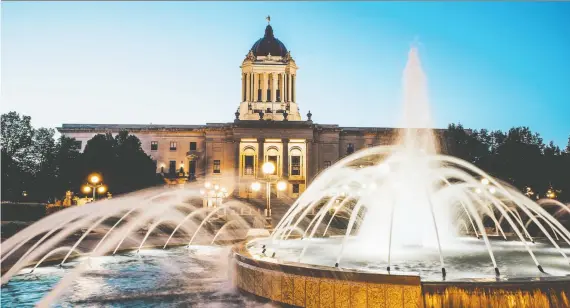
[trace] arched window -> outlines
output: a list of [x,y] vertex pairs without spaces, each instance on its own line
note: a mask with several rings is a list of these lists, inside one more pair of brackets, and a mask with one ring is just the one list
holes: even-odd
[[298,176],[302,175],[302,153],[301,149],[297,148],[292,148],[290,152],[291,162],[291,175],[294,176]]
[[242,171],[243,169],[243,175],[254,175],[255,161],[255,151],[252,147],[249,147],[245,148],[242,155],[243,155],[243,166]]
[[277,170],[279,167],[279,152],[277,148],[273,147],[269,147],[267,150],[266,157],[267,155],[267,161],[273,163],[275,167],[275,171],[271,174],[277,174]]

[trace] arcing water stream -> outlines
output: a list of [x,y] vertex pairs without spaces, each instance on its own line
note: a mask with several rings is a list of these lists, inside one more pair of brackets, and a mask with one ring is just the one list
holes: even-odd
[[[437,137],[432,128],[426,81],[416,48],[412,48],[404,73],[404,115],[398,144],[364,149],[344,158],[320,174],[287,212],[270,237],[249,244],[250,253],[277,262],[299,262],[378,272],[408,271],[417,272],[427,280],[484,278],[511,279],[560,276],[569,275],[570,232],[541,206],[468,162],[438,154]],[[2,305],[47,305],[57,302],[71,305],[117,303],[128,305],[163,304],[168,306],[180,304],[232,306],[239,307],[255,305],[232,291],[227,279],[227,250],[215,244],[243,239],[248,228],[263,227],[264,221],[255,215],[247,218],[240,214],[247,204],[232,199],[219,208],[202,208],[198,185],[190,185],[183,189],[150,189],[125,196],[60,211],[37,222],[2,243],[2,267],[9,268],[2,276]],[[560,209],[554,216],[570,212],[567,206],[554,202]],[[527,229],[532,223],[540,230],[532,235]],[[58,257],[55,266],[44,266],[52,257]]]

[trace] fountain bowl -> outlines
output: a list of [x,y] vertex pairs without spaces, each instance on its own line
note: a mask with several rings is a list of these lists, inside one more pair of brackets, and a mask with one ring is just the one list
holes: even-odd
[[263,254],[252,252],[248,247],[260,239],[234,245],[231,256],[233,271],[232,277],[234,285],[244,293],[278,303],[299,307],[518,307],[570,307],[570,277],[561,277],[546,280],[538,278],[514,279],[509,281],[489,279],[465,279],[461,281],[422,281],[421,276],[402,272],[378,273],[284,261],[279,261]]

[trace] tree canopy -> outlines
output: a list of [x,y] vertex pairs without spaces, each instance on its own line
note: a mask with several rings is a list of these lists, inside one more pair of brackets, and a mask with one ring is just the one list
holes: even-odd
[[22,116],[15,112],[10,112],[1,116],[2,138],[1,144],[2,182],[2,200],[18,201],[22,200],[33,201],[52,201],[56,198],[62,199],[66,191],[80,192],[82,185],[86,183],[88,175],[95,172],[102,175],[104,183],[113,194],[123,194],[158,184],[154,162],[143,150],[139,139],[125,131],[120,132],[114,137],[110,134],[98,134],[87,142],[84,152],[80,154],[80,148],[75,139],[63,136],[55,139],[55,130],[50,128],[42,128],[34,129],[31,125],[31,118],[27,116]]

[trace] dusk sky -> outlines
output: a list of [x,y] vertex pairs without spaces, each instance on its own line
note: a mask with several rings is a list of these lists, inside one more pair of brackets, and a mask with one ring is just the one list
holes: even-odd
[[570,2],[206,2],[77,2],[2,2],[2,45],[1,112],[15,111],[32,116],[33,126],[57,127],[64,123],[183,124],[200,124],[232,121],[240,100],[240,64],[255,41],[264,35],[265,16],[270,15],[275,34],[289,49],[298,66],[297,101],[304,116],[310,110],[316,123],[346,126],[398,126],[401,106],[401,78],[410,44],[418,36],[421,61],[428,78],[430,99],[436,126],[442,128],[455,121],[469,128],[507,129],[513,126],[527,126],[541,134],[546,142],[551,140],[565,148],[570,130]]

